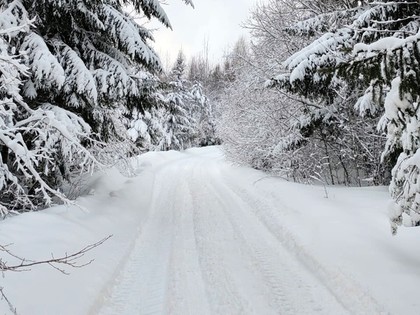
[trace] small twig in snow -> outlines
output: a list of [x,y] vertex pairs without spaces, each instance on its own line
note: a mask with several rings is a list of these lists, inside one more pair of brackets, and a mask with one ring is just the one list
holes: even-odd
[[8,255],[20,261],[20,263],[15,265],[9,265],[0,258],[0,272],[3,273],[7,271],[12,271],[16,272],[23,271],[28,271],[28,268],[38,265],[46,264],[52,267],[62,273],[68,275],[69,273],[63,268],[58,267],[57,265],[62,265],[74,268],[81,268],[90,264],[95,260],[92,259],[85,263],[79,263],[76,261],[83,257],[86,253],[95,248],[99,246],[113,236],[109,234],[109,236],[93,244],[91,244],[76,252],[72,254],[67,254],[67,253],[63,256],[56,258],[52,255],[52,258],[43,260],[29,260],[16,255],[10,251],[7,247],[11,245],[4,246],[0,245],[0,252],[4,252]]

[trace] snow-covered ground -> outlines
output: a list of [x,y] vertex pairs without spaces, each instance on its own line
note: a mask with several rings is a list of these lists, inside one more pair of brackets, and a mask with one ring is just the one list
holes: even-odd
[[[112,238],[85,256],[81,262],[96,258],[93,263],[83,268],[67,270],[72,274],[66,276],[47,266],[34,267],[31,271],[5,274],[0,283],[7,296],[21,314],[264,314],[419,314],[420,252],[417,248],[420,238],[420,229],[401,229],[396,237],[391,237],[387,214],[388,194],[386,188],[325,188],[294,184],[248,168],[232,166],[224,159],[219,147],[211,147],[180,152],[148,153],[139,157],[136,163],[138,177],[127,179],[113,171],[92,178],[85,189],[93,193],[77,199],[81,207],[55,207],[41,212],[22,215],[0,222],[0,244],[11,244],[10,249],[16,254],[32,259],[43,259],[76,251],[111,234]],[[8,314],[8,305],[0,300],[0,314]]]

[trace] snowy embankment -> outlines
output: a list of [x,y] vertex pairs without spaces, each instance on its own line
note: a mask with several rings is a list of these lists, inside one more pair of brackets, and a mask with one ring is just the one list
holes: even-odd
[[[32,259],[43,259],[76,251],[111,234],[112,238],[85,256],[81,262],[94,258],[94,263],[79,269],[67,269],[71,274],[66,276],[47,266],[34,267],[31,271],[5,274],[0,286],[20,314],[188,314],[313,314],[335,314],[344,313],[367,314],[418,314],[420,307],[417,291],[420,281],[420,253],[415,248],[420,239],[420,229],[401,229],[396,237],[391,236],[386,211],[389,200],[386,188],[327,188],[327,198],[323,187],[304,186],[284,181],[247,168],[232,166],[224,160],[218,147],[182,152],[149,153],[137,158],[138,177],[126,179],[113,170],[93,178],[86,189],[93,194],[78,198],[80,208],[59,206],[41,212],[22,215],[0,222],[0,244],[14,244],[9,247],[15,254]],[[8,314],[8,305],[1,300],[0,314]]]

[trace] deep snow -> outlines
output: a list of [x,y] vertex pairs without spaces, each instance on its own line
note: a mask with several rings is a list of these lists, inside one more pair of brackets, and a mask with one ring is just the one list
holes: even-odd
[[[127,179],[112,170],[91,179],[85,190],[92,193],[77,199],[82,208],[58,206],[41,212],[25,214],[0,222],[0,244],[14,244],[9,248],[18,255],[38,259],[70,253],[111,234],[112,238],[82,259],[96,258],[92,264],[80,269],[67,270],[72,274],[66,276],[47,266],[35,267],[29,272],[5,273],[0,285],[20,314],[276,314],[419,314],[420,306],[417,290],[420,284],[420,252],[416,249],[420,236],[420,228],[401,229],[396,237],[391,236],[387,214],[388,194],[386,188],[327,188],[328,199],[322,186],[305,186],[288,182],[245,167],[234,166],[224,160],[220,147],[211,147],[178,152],[146,153],[134,161],[138,177]],[[7,303],[0,301],[0,314],[8,314]]]

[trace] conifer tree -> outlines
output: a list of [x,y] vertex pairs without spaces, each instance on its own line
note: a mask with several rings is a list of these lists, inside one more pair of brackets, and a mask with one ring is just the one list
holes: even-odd
[[333,11],[304,20],[291,27],[289,31],[296,34],[304,35],[321,34],[316,40],[287,59],[285,63],[289,72],[281,75],[270,81],[269,85],[280,87],[293,92],[301,94],[312,100],[322,101],[322,104],[332,105],[341,97],[354,100],[353,104],[362,115],[371,115],[383,109],[384,113],[379,123],[379,128],[387,131],[387,141],[383,154],[383,161],[390,160],[394,165],[390,190],[395,202],[391,212],[392,230],[396,232],[397,227],[403,223],[403,213],[407,218],[404,223],[410,226],[420,226],[420,190],[417,184],[420,180],[419,145],[419,121],[418,112],[420,67],[419,41],[420,19],[420,3],[416,1],[361,1],[348,3],[353,7]]
[[[124,141],[127,137],[128,119],[132,112],[141,113],[160,102],[157,91],[158,82],[153,74],[160,72],[160,60],[148,43],[154,38],[149,30],[135,22],[132,16],[123,10],[129,5],[138,13],[147,18],[156,18],[170,28],[169,20],[157,0],[77,0],[0,0],[1,55],[8,56],[0,60],[2,68],[1,90],[2,104],[0,108],[0,188],[2,209],[32,209],[42,203],[50,203],[54,195],[65,201],[65,197],[57,189],[64,180],[68,180],[74,171],[83,172],[97,163],[91,152],[98,143]],[[24,52],[24,58],[15,52]],[[191,0],[183,0],[189,5]]]
[[380,109],[361,117],[352,106],[357,99],[352,95],[342,98],[345,85],[340,85],[339,96],[330,103],[317,99],[311,99],[302,92],[276,88],[267,90],[262,88],[264,81],[268,78],[287,71],[283,63],[289,56],[311,42],[311,37],[323,28],[302,34],[291,30],[297,19],[319,13],[316,17],[322,25],[322,17],[329,21],[322,10],[339,8],[343,10],[349,5],[348,1],[301,1],[272,0],[256,6],[246,26],[251,32],[252,40],[249,45],[240,40],[228,57],[227,66],[229,80],[220,102],[223,108],[221,122],[218,129],[228,156],[237,161],[301,182],[321,181],[326,184],[363,185],[383,184],[389,182],[389,177],[383,176],[389,171],[380,165],[380,157],[385,136],[376,133],[375,126],[379,119]]
[[185,56],[181,49],[171,71],[164,82],[166,86],[163,95],[165,100],[164,105],[166,112],[165,126],[166,132],[167,145],[166,149],[184,149],[199,145],[209,145],[215,143],[213,115],[209,100],[201,83],[197,79],[191,82],[187,76],[186,61]]
[[194,142],[197,137],[196,130],[196,122],[191,112],[192,112],[190,107],[192,98],[189,90],[190,88],[190,82],[185,78],[186,74],[186,60],[182,50],[179,53],[171,71],[168,76],[168,93],[166,93],[166,103],[167,113],[166,124],[168,144],[168,148],[173,149],[185,149],[194,145]]
[[30,69],[23,64],[24,56],[16,50],[12,43],[19,37],[27,35],[30,31],[32,22],[20,1],[13,1],[7,6],[3,7],[0,16],[0,110],[0,217],[14,210],[32,210],[39,204],[50,204],[53,197],[57,197],[63,201],[68,201],[64,195],[56,188],[67,172],[69,168],[85,171],[91,169],[93,165],[97,164],[95,159],[80,142],[90,140],[91,128],[80,117],[64,109],[49,103],[40,104],[36,107],[32,107],[27,104],[21,94],[21,87],[31,73]]
[[[30,79],[25,84],[23,89],[29,105],[34,106],[41,103],[52,103],[71,110],[82,116],[96,131],[101,133],[104,141],[113,134],[112,123],[103,108],[116,107],[121,106],[128,109],[145,107],[143,85],[144,72],[160,72],[160,60],[148,43],[153,37],[149,30],[137,24],[129,14],[124,11],[124,6],[130,5],[139,13],[149,18],[155,17],[165,25],[170,26],[169,21],[157,0],[149,1],[82,0],[77,2],[66,0],[42,0],[38,1],[21,0],[22,5],[27,11],[29,16],[36,18],[35,23],[36,29],[20,37],[15,43],[18,49],[29,51],[27,65],[32,70]],[[11,1],[1,0],[3,5]]]
[[196,134],[195,145],[203,146],[214,145],[220,142],[216,137],[215,132],[215,117],[216,113],[212,105],[215,100],[211,101],[207,96],[201,83],[195,82],[190,89],[190,96],[191,94],[189,105],[190,110],[190,114],[196,122],[195,130],[196,128]]
[[169,77],[173,80],[180,82],[185,79],[186,73],[186,58],[182,50],[181,49],[178,53],[176,60],[169,75]]

